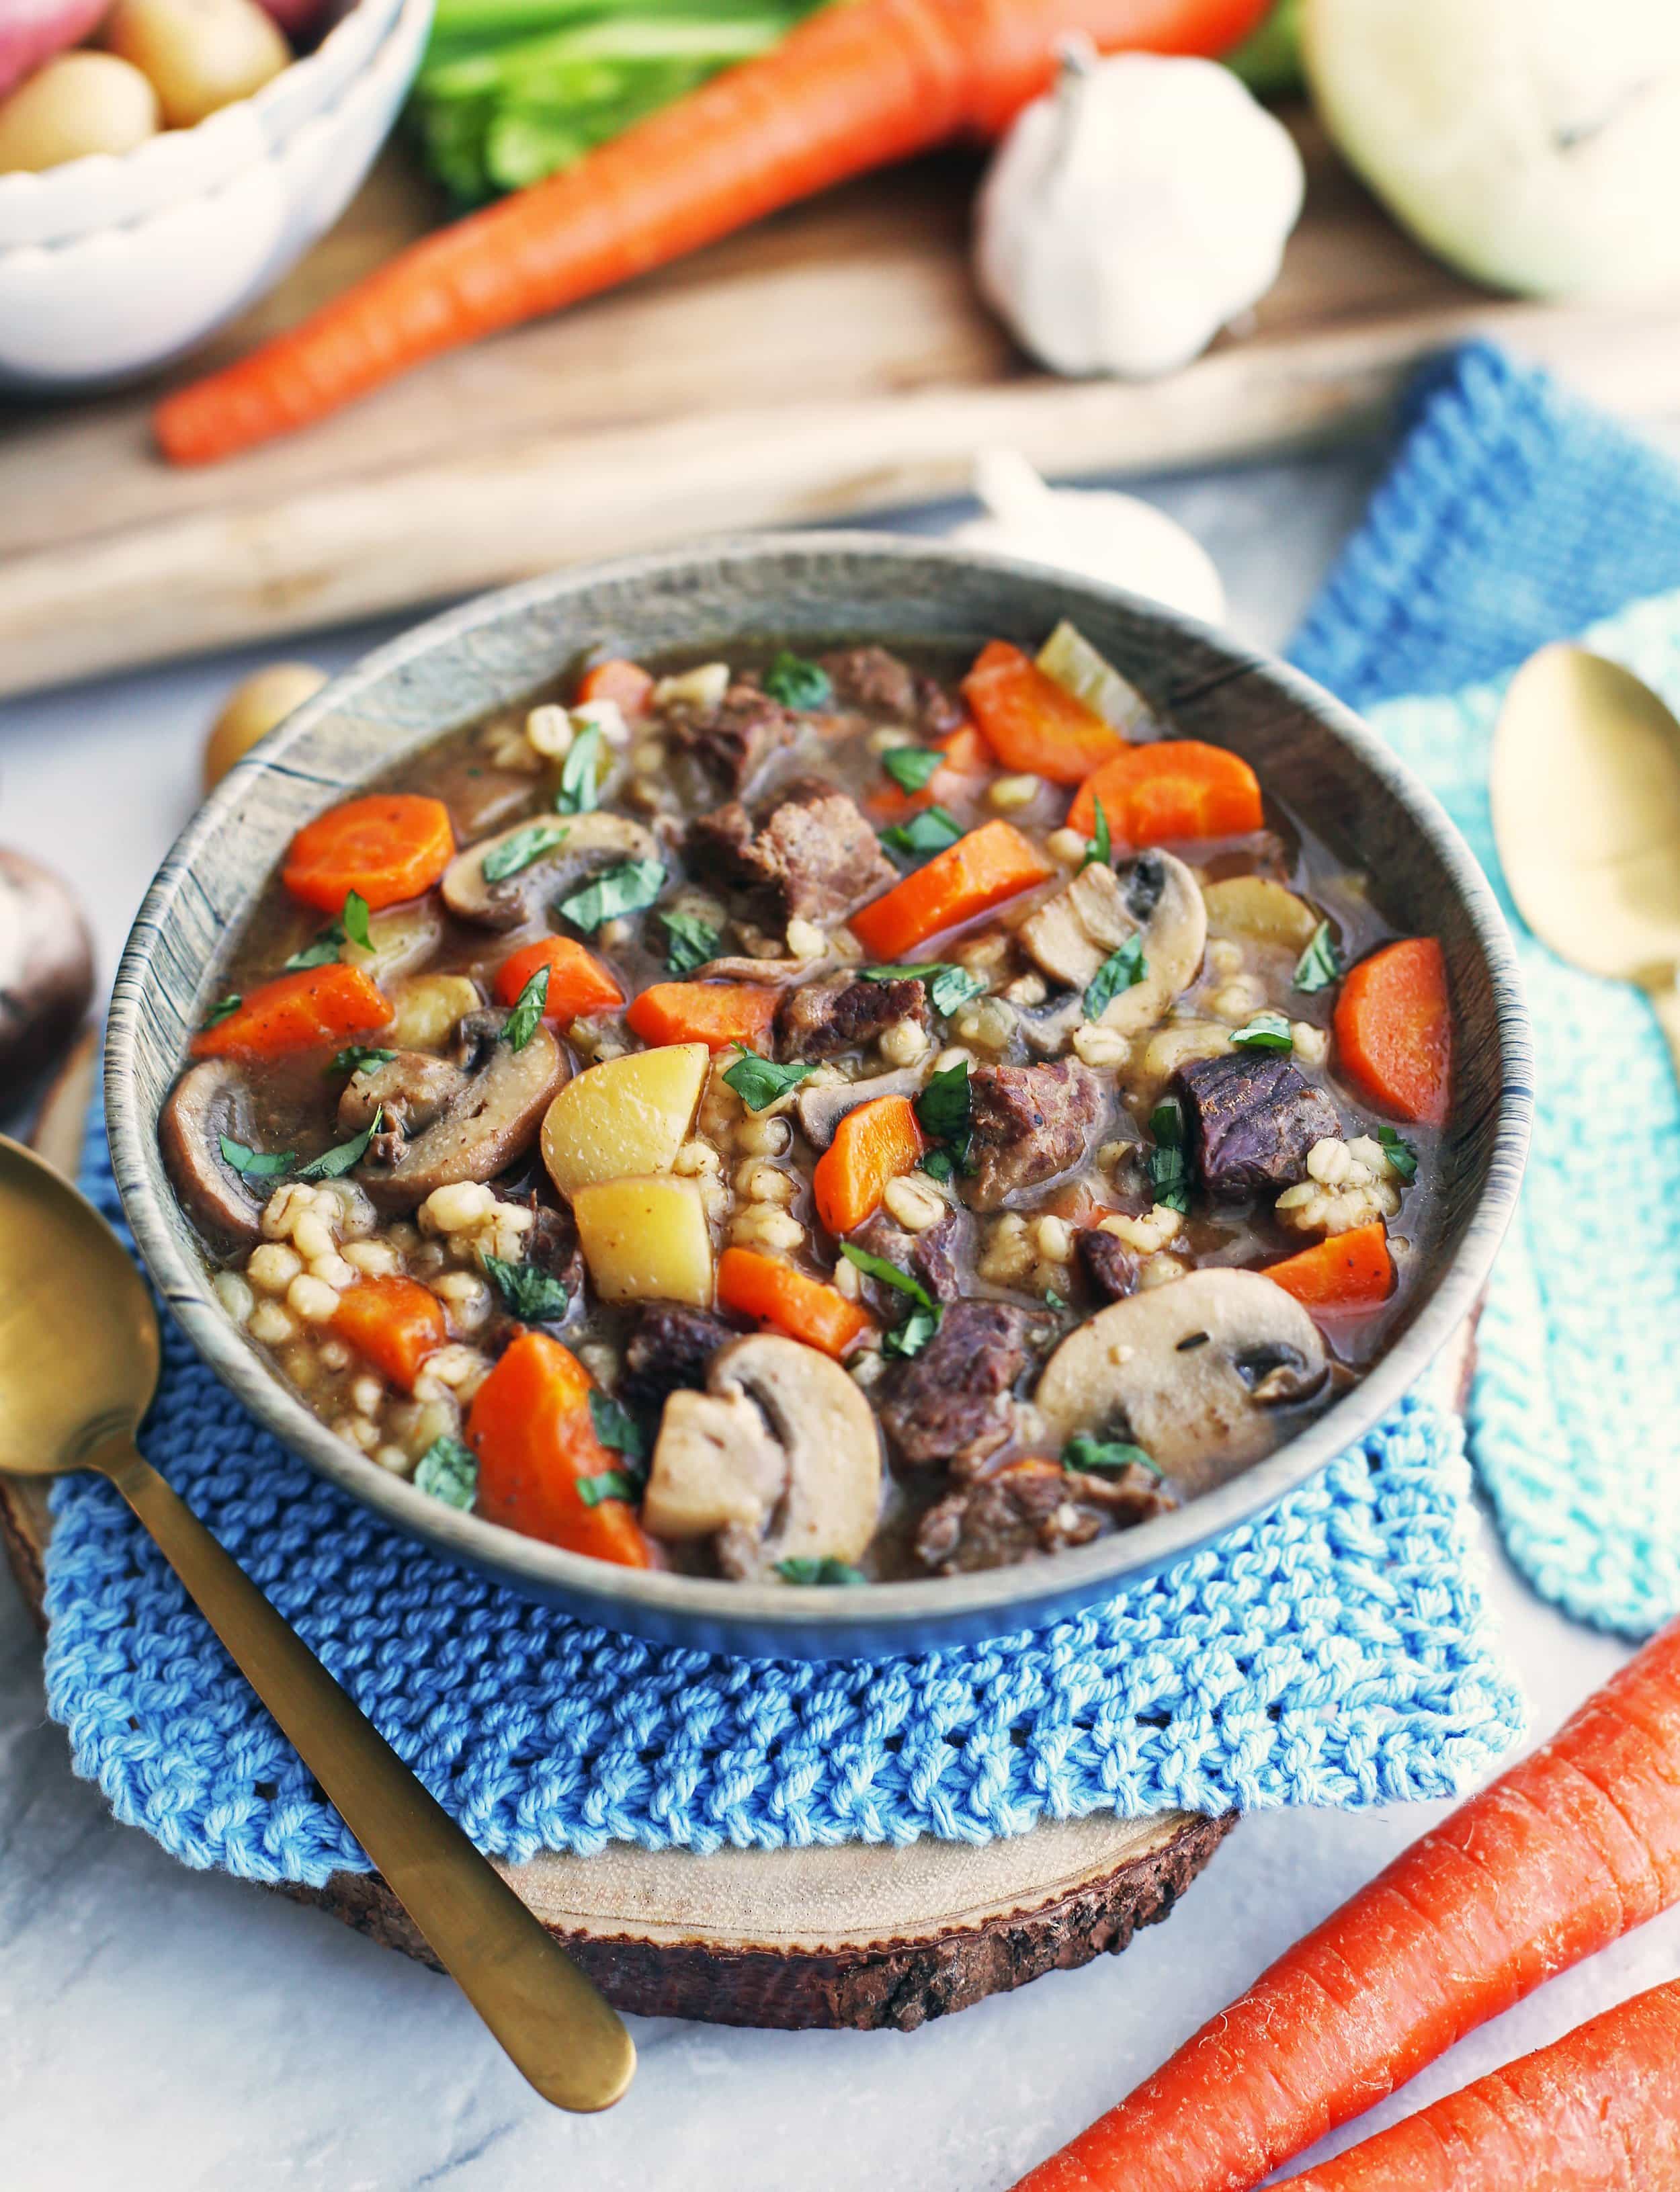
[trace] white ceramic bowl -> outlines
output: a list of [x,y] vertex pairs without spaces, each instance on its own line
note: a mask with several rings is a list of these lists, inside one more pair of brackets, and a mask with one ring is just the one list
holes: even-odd
[[165,133],[123,157],[96,156],[43,173],[0,176],[0,388],[24,391],[92,386],[147,369],[190,347],[269,288],[337,218],[361,182],[392,124],[420,62],[434,0],[362,0],[317,49],[249,100],[235,103],[191,129]]

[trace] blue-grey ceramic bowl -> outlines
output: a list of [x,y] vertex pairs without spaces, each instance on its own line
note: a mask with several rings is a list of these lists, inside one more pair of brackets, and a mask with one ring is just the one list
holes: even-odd
[[[328,1479],[449,1556],[582,1618],[659,1640],[745,1655],[823,1659],[920,1650],[1034,1627],[1111,1594],[1269,1506],[1356,1441],[1414,1386],[1476,1303],[1517,1194],[1529,1127],[1531,1040],[1507,932],[1483,874],[1435,800],[1358,718],[1292,669],[1133,596],[1040,568],[945,546],[868,535],[813,534],[724,539],[560,573],[490,595],[421,625],[334,680],[232,770],[190,823],[157,876],[134,928],[117,980],[107,1047],[107,1111],[116,1177],[137,1242],[158,1288],[208,1361],[265,1424]],[[1031,646],[1067,614],[1180,731],[1237,751],[1307,825],[1370,874],[1374,898],[1396,926],[1443,941],[1460,1038],[1454,1110],[1409,1319],[1367,1378],[1269,1458],[1183,1510],[1071,1552],[1001,1570],[859,1589],[750,1585],[619,1569],[523,1538],[437,1502],[357,1454],[316,1419],[221,1309],[162,1167],[155,1128],[191,1033],[223,987],[220,969],[260,888],[299,825],[437,736],[529,693],[592,648],[633,655],[774,635],[808,651],[852,636],[971,647],[997,635]]]

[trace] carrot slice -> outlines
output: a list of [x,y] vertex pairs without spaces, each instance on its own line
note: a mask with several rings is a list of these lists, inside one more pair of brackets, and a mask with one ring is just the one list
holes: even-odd
[[631,1505],[619,1496],[603,1496],[591,1505],[580,1487],[623,1470],[623,1455],[601,1442],[589,1405],[593,1380],[570,1350],[546,1334],[526,1330],[507,1348],[475,1396],[466,1424],[466,1441],[479,1458],[477,1509],[486,1517],[521,1533],[595,1558],[637,1568],[653,1566],[652,1550]]
[[885,1096],[866,1102],[843,1116],[828,1148],[819,1159],[813,1173],[813,1190],[817,1211],[825,1226],[836,1236],[852,1232],[879,1207],[888,1184],[915,1167],[929,1145],[909,1099],[903,1096]]
[[866,1313],[832,1287],[768,1255],[734,1247],[724,1249],[717,1266],[717,1293],[720,1304],[769,1323],[837,1359],[843,1359],[872,1323]]
[[1369,1096],[1407,1119],[1437,1126],[1444,1123],[1449,1106],[1452,1045],[1452,1024],[1444,953],[1435,939],[1410,939],[1386,946],[1352,968],[1345,979],[1333,1017],[1340,1062]]
[[1308,1308],[1330,1311],[1366,1310],[1382,1304],[1392,1291],[1395,1274],[1383,1223],[1380,1219],[1326,1239],[1265,1269],[1265,1275]]
[[1088,837],[1094,833],[1096,803],[1100,798],[1113,842],[1136,848],[1175,840],[1245,835],[1263,826],[1263,801],[1258,779],[1249,764],[1230,751],[1196,740],[1166,740],[1129,746],[1083,782],[1068,813],[1068,825]]
[[[1020,2181],[1020,2192],[1243,2192],[1330,2129],[1372,2105],[1472,2030],[1544,1982],[1680,1900],[1680,1622],[1664,1630],[1578,1710],[1557,1735],[1426,1835],[1270,1967],[1239,2001],[1211,2019],[1124,2102]],[[1520,2172],[1497,2178],[1500,2190],[1539,2181]],[[1594,2186],[1645,2179],[1587,2179]]]
[[272,1059],[374,1031],[387,1025],[394,1015],[391,1003],[365,973],[338,962],[281,975],[246,995],[238,1007],[194,1036],[191,1051],[197,1057],[239,1056]]
[[972,831],[851,917],[849,927],[865,948],[883,962],[896,960],[932,935],[963,922],[1047,879],[1053,871],[1030,841],[1009,823],[993,819]]
[[410,1391],[426,1358],[447,1344],[449,1335],[445,1312],[439,1299],[423,1285],[404,1277],[389,1275],[350,1286],[340,1295],[332,1321],[334,1329],[391,1382]]
[[499,1002],[511,1008],[535,972],[546,965],[550,975],[543,1015],[546,1020],[565,1024],[586,1013],[616,1008],[624,1002],[622,990],[612,975],[586,948],[574,939],[555,936],[540,939],[511,954],[497,970],[494,988]]
[[580,704],[610,699],[617,705],[626,721],[633,722],[648,712],[655,681],[650,674],[633,661],[611,658],[586,671],[580,682],[577,697]]
[[739,1042],[755,1047],[765,1038],[774,1021],[779,1001],[776,991],[756,984],[698,983],[658,983],[635,997],[626,1016],[629,1028],[651,1046],[701,1042],[716,1052]]
[[1059,784],[1078,784],[1125,750],[1125,744],[1104,718],[1045,674],[1021,649],[997,640],[986,646],[961,688],[986,744],[1006,768],[1037,774]]
[[304,902],[336,915],[352,889],[374,910],[420,895],[438,882],[456,849],[448,810],[439,800],[412,794],[391,793],[369,796],[336,806],[303,827],[293,839],[282,874],[286,888]]
[[1514,2186],[1550,2192],[1639,2192],[1639,2188],[1680,2184],[1680,1979],[1653,1988],[1599,2015],[1545,2048],[1508,2064],[1288,2182],[1300,2192],[1507,2192]]

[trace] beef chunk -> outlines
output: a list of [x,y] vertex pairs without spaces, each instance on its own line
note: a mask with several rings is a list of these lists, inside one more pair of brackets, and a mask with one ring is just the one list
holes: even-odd
[[666,710],[660,720],[667,739],[677,752],[692,759],[706,777],[721,789],[738,795],[751,782],[772,755],[791,743],[799,734],[798,717],[753,684],[740,681],[730,685],[716,709],[700,710],[681,703]]
[[653,1304],[643,1310],[626,1351],[621,1396],[630,1404],[656,1413],[673,1390],[704,1388],[711,1359],[719,1347],[740,1335],[720,1319],[702,1311],[672,1304]]
[[1082,1231],[1076,1236],[1075,1247],[1078,1264],[1092,1294],[1100,1302],[1110,1303],[1123,1299],[1135,1289],[1138,1265],[1129,1249],[1117,1236],[1094,1227]]
[[1172,1083],[1182,1099],[1191,1156],[1205,1187],[1214,1197],[1238,1199],[1258,1190],[1281,1188],[1303,1178],[1306,1152],[1319,1139],[1340,1137],[1341,1129],[1334,1108],[1324,1093],[1306,1082],[1288,1057],[1278,1053],[1228,1052],[1180,1067]]
[[1011,1433],[1009,1393],[1031,1358],[1032,1335],[1045,1328],[1025,1310],[991,1300],[959,1300],[946,1309],[935,1337],[905,1365],[881,1410],[882,1420],[903,1459],[912,1464],[973,1464],[1003,1444]]
[[[957,1302],[960,1293],[958,1256],[964,1225],[963,1215],[956,1211],[917,1234],[898,1226],[883,1209],[867,1220],[854,1236],[859,1246],[917,1278],[933,1298],[944,1304]],[[895,1295],[893,1312],[896,1316],[903,1308],[903,1296]]]
[[882,853],[873,831],[850,797],[824,779],[801,779],[784,788],[757,825],[738,800],[694,820],[687,835],[689,863],[698,876],[749,892],[769,925],[781,927],[795,917],[820,924],[839,917],[894,881],[897,873]]
[[998,1207],[1012,1193],[1042,1184],[1082,1160],[1103,1108],[1102,1085],[1097,1075],[1078,1061],[1065,1060],[1024,1067],[984,1067],[970,1074],[974,1174],[969,1183],[968,1199],[972,1207],[986,1212]]
[[847,705],[887,713],[930,738],[942,738],[955,731],[966,720],[963,705],[934,679],[917,672],[900,659],[879,646],[865,646],[835,651],[820,659],[838,699]]
[[1148,1471],[1134,1464],[1112,1478],[1065,1470],[1045,1459],[1014,1463],[936,1503],[923,1517],[915,1537],[917,1556],[927,1567],[946,1573],[1011,1565],[1037,1552],[1052,1553],[1089,1542],[1108,1528],[1127,1529],[1174,1504],[1170,1493]]
[[889,981],[852,980],[843,976],[806,984],[788,992],[779,1010],[775,1026],[780,1058],[807,1061],[826,1059],[873,1038],[906,1018],[925,1027],[929,1018],[926,989],[921,979],[907,979]]
[[534,1222],[525,1236],[525,1261],[541,1269],[565,1286],[570,1304],[581,1299],[586,1282],[586,1270],[575,1224],[569,1209],[559,1209],[539,1202],[534,1193],[529,1198]]

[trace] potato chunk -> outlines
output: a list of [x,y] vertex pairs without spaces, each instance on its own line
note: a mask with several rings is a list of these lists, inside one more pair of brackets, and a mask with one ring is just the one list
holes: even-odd
[[709,1308],[713,1293],[711,1245],[704,1207],[694,1182],[666,1173],[602,1181],[578,1187],[572,1200],[580,1242],[597,1293],[606,1301],[664,1300]]
[[668,1172],[688,1135],[710,1060],[704,1043],[671,1044],[604,1061],[576,1076],[557,1096],[546,1117],[540,1139],[544,1162],[557,1188],[568,1197],[594,1183]]

